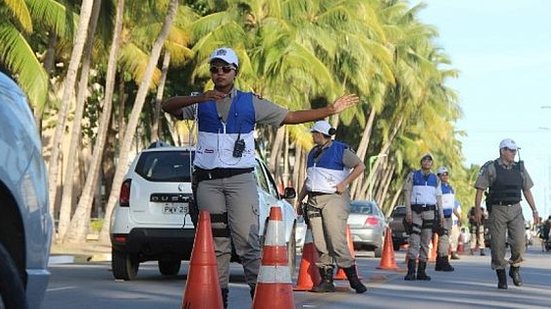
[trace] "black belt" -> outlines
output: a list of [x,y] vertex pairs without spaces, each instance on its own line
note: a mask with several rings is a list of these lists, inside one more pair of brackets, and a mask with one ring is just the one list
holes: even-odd
[[412,210],[423,211],[427,211],[434,210],[436,209],[436,205],[430,204],[412,204],[411,206]]
[[195,173],[194,173],[197,181],[200,182],[204,180],[210,180],[226,178],[242,174],[253,172],[255,168],[217,168],[209,170],[199,168],[195,167]]
[[497,202],[492,202],[492,205],[507,206],[512,206],[516,205],[520,203],[520,201],[515,202],[499,201]]
[[330,195],[334,193],[317,192],[308,192],[308,196],[312,197],[324,195]]

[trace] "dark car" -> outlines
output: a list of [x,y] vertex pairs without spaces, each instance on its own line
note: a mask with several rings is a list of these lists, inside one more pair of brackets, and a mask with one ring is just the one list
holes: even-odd
[[398,251],[401,245],[409,243],[408,242],[409,235],[406,233],[403,221],[406,215],[406,207],[402,205],[397,205],[393,210],[390,217],[393,219],[388,221],[390,221],[389,225],[392,231],[393,250]]

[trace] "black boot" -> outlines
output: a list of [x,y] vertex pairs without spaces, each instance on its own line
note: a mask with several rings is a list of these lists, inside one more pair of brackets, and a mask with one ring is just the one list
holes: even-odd
[[510,266],[509,275],[513,280],[514,285],[517,286],[522,286],[523,282],[519,272],[520,268],[519,266],[517,267]]
[[367,289],[365,285],[360,281],[357,275],[357,270],[355,265],[352,266],[347,268],[343,268],[343,269],[350,284],[351,288],[353,288],[356,292],[357,293],[363,293],[367,291]]
[[228,288],[221,288],[223,304],[224,308],[228,308],[228,295],[229,291]]
[[408,262],[407,267],[408,265],[408,272],[406,276],[405,275],[404,280],[410,281],[411,280],[416,280],[416,273],[415,275],[416,269],[416,263],[415,259],[409,259]]
[[417,275],[417,280],[424,280],[428,281],[431,280],[431,277],[427,275],[425,271],[426,269],[426,262],[422,262],[420,260],[418,264]]
[[481,247],[480,252],[480,256],[485,256],[486,255],[483,247],[482,249]]
[[438,256],[436,262],[435,271],[440,271],[449,272],[454,271],[454,269],[449,263],[448,256],[441,256],[443,257]]
[[506,276],[505,269],[497,269],[496,272],[498,279],[498,289],[506,289],[508,288],[507,284],[507,280]]
[[315,287],[313,287],[311,291],[314,292],[319,292],[323,293],[328,292],[333,292],[337,291],[333,283],[333,268],[319,268],[319,271],[321,276],[321,280],[320,284]]

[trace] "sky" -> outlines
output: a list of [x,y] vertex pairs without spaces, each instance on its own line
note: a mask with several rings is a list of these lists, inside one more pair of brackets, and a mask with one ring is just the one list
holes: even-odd
[[[440,34],[435,43],[452,59],[451,67],[460,70],[459,78],[447,81],[447,85],[458,93],[462,116],[455,127],[466,133],[466,137],[458,137],[461,142],[466,167],[472,164],[482,165],[487,161],[499,157],[499,142],[505,138],[512,138],[522,150],[518,152],[535,184],[532,190],[540,216],[546,219],[551,213],[551,1],[543,0],[426,0],[422,1],[410,1],[411,6],[422,2],[427,5],[418,15],[423,23],[435,26]],[[527,203],[523,201],[524,218],[531,220],[532,215]],[[453,171],[450,175],[453,184]]]

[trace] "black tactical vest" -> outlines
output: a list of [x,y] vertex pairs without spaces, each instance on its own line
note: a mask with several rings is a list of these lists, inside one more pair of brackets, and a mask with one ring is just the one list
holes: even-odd
[[521,201],[522,178],[520,172],[522,163],[514,164],[512,169],[506,169],[495,160],[494,164],[496,172],[496,178],[494,183],[489,188],[489,197],[492,205],[501,204],[515,204]]

